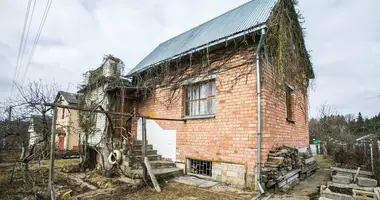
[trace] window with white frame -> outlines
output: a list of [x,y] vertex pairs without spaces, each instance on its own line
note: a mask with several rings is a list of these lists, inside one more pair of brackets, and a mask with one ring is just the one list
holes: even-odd
[[185,107],[185,116],[195,116],[214,115],[215,113],[215,82],[214,80],[210,80],[208,81],[199,83],[191,85],[186,86],[185,89],[186,94],[185,95],[185,103],[184,101]]

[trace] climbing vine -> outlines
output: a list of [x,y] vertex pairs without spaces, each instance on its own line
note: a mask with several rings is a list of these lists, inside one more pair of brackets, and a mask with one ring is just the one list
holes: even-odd
[[284,86],[287,84],[291,85],[301,91],[305,96],[309,85],[309,79],[313,77],[312,65],[310,61],[310,57],[305,46],[303,30],[300,23],[303,19],[299,12],[294,9],[297,3],[295,0],[281,0],[274,8],[270,17],[267,23],[268,31],[264,43],[264,58],[265,65],[271,69],[271,72],[274,89],[278,91],[283,91]]

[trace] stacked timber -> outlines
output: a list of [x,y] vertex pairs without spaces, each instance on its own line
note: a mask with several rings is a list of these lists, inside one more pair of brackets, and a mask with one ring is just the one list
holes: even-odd
[[295,148],[284,146],[270,150],[269,152],[267,160],[262,171],[262,180],[266,185],[267,187],[271,187],[275,186],[275,188],[281,191],[286,191],[291,188],[301,180],[309,176],[314,171],[317,169],[316,161],[311,152],[310,148],[306,147],[299,147]]
[[310,148],[306,147],[299,147],[297,148],[300,159],[302,163],[301,168],[300,175],[300,179],[302,180],[310,176],[312,172],[313,172],[317,169],[317,165],[316,160],[313,156]]
[[284,190],[283,186],[288,184],[292,185],[298,183],[298,178],[300,169],[302,166],[302,162],[298,153],[297,149],[285,146],[283,146],[270,150],[267,161],[264,165],[262,172],[262,181],[265,182],[267,187],[272,187],[276,185],[276,188]]

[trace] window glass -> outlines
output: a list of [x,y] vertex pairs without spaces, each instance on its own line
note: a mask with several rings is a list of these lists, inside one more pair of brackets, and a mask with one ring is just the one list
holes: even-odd
[[192,104],[192,115],[199,115],[199,111],[198,106],[199,101],[193,101]]
[[209,95],[211,95],[211,96],[215,95],[215,81],[210,81],[209,84]]
[[191,87],[187,87],[186,90],[186,100],[190,100],[191,98]]
[[215,98],[211,98],[210,100],[209,98],[209,114],[215,114]]
[[203,115],[208,114],[207,109],[207,100],[206,99],[204,100],[200,100],[200,115]]
[[206,115],[215,114],[215,82],[213,81],[209,81],[207,82],[206,82],[194,85],[187,86],[185,89],[184,110],[184,114],[185,116],[189,116]]
[[185,115],[188,116],[190,115],[190,102],[185,102]]
[[207,98],[207,85],[206,84],[202,84],[200,87],[200,98]]
[[193,86],[193,90],[192,97],[193,100],[199,99],[199,86]]

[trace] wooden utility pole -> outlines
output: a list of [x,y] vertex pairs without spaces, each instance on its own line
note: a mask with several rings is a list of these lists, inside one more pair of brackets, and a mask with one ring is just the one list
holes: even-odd
[[53,111],[52,121],[51,132],[51,144],[50,159],[49,178],[49,185],[48,189],[49,189],[48,193],[50,197],[51,200],[55,200],[54,181],[54,166],[55,148],[56,122],[56,117],[57,107],[54,106],[52,107]]
[[12,116],[12,110],[13,106],[9,106],[8,115],[8,120],[10,123]]

